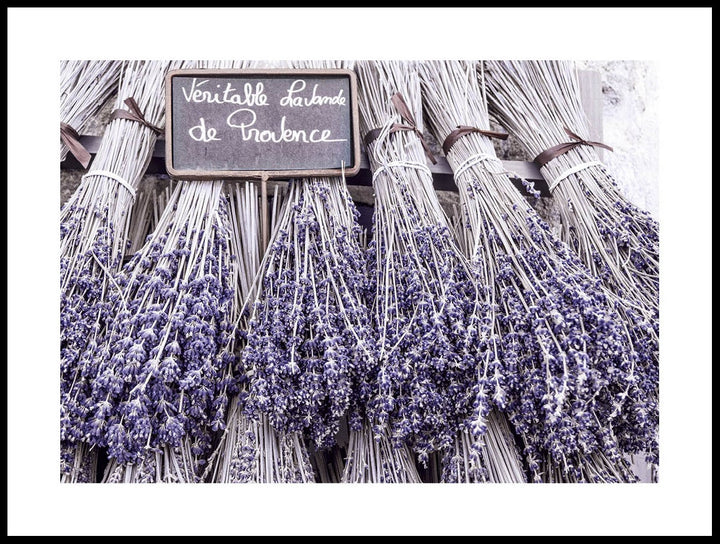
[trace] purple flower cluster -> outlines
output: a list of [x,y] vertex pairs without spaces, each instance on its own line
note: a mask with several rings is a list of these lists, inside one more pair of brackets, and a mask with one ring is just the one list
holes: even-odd
[[[82,441],[83,433],[79,423],[85,419],[92,404],[91,380],[96,370],[96,360],[92,355],[99,345],[107,322],[112,316],[109,288],[109,274],[120,267],[121,256],[113,251],[115,232],[114,227],[108,218],[108,206],[100,206],[96,209],[90,209],[71,203],[63,211],[63,220],[60,226],[62,253],[60,261],[61,281],[60,320],[60,344],[61,450],[61,473],[69,474],[73,466],[87,462],[74,457],[81,454],[75,451],[75,445]],[[90,239],[86,233],[91,222],[96,227]]]
[[[616,181],[604,166],[596,166],[597,170],[593,170],[593,177],[578,176],[576,180],[583,195],[592,205],[595,225],[606,246],[602,248],[595,248],[587,257],[587,263],[618,296],[634,302],[644,310],[653,310],[657,313],[659,306],[659,223],[646,211],[639,208],[627,200],[621,193]],[[566,230],[563,240],[576,252],[582,243],[582,233],[578,232],[578,225]],[[620,271],[611,269],[608,259],[618,255],[624,260]],[[602,199],[598,198],[596,185],[602,190]],[[657,320],[651,324],[657,328]]]
[[242,365],[250,380],[244,406],[245,413],[254,418],[264,413],[276,431],[287,433],[307,433],[319,448],[333,446],[341,418],[349,412],[353,395],[353,376],[356,369],[373,359],[373,332],[368,310],[363,301],[367,287],[366,262],[360,246],[356,210],[340,180],[304,179],[291,182],[285,215],[268,250],[261,292],[255,304],[242,357]]
[[214,431],[223,428],[228,396],[234,392],[231,372],[235,359],[232,349],[234,338],[234,322],[232,308],[234,297],[228,240],[229,222],[226,197],[221,197],[216,211],[206,211],[201,222],[191,223],[186,217],[174,217],[179,223],[167,229],[180,234],[171,240],[166,232],[156,232],[116,277],[114,283],[120,288],[110,298],[112,319],[102,342],[89,353],[97,366],[92,382],[91,405],[81,427],[72,429],[90,444],[107,448],[109,457],[121,464],[138,462],[148,451],[179,447],[184,440],[200,462],[211,446]]
[[[659,224],[649,213],[632,204],[623,197],[616,182],[605,168],[600,167],[602,180],[600,184],[607,198],[613,201],[613,207],[595,205],[598,231],[609,247],[615,247],[610,254],[619,255],[622,260],[622,278],[629,280],[621,283],[617,271],[610,268],[607,255],[596,250],[592,252],[592,263],[607,289],[613,296],[613,304],[618,315],[623,319],[635,351],[641,355],[636,362],[636,381],[631,384],[631,390],[628,394],[641,395],[648,399],[647,404],[638,407],[623,416],[615,433],[623,450],[633,453],[645,453],[648,461],[655,464],[659,462],[657,435],[659,420],[658,404],[659,399]],[[573,247],[577,247],[578,239],[572,236],[572,229],[567,242]],[[583,193],[590,200],[594,195],[586,186]],[[582,186],[586,180],[579,178]]]
[[[394,200],[376,199],[374,238],[369,247],[370,274],[376,283],[374,314],[378,336],[378,366],[367,370],[361,381],[367,384],[367,411],[377,434],[387,427],[397,448],[405,442],[414,450],[422,464],[426,464],[431,452],[450,449],[458,433],[467,428],[476,438],[485,433],[485,420],[491,405],[503,392],[501,368],[496,349],[491,308],[488,303],[488,290],[480,287],[454,241],[450,229],[442,219],[423,210],[406,180],[398,178],[387,181],[388,191],[376,189],[376,195],[385,195],[392,189]],[[376,185],[384,182],[378,177]]]
[[[600,279],[593,276],[568,247],[553,236],[549,228],[530,207],[524,210],[514,203],[512,213],[504,215],[502,235],[494,221],[484,217],[480,223],[485,243],[478,246],[474,261],[479,268],[489,264],[494,270],[498,306],[497,321],[502,340],[502,357],[507,396],[502,407],[525,442],[525,451],[531,473],[538,479],[547,460],[577,480],[583,480],[583,466],[592,454],[600,454],[611,462],[622,466],[624,454],[657,451],[657,397],[652,392],[656,383],[653,346],[633,341],[618,310],[623,302],[610,299]],[[471,182],[469,198],[491,199],[485,180]]]
[[[604,166],[598,166],[591,177],[580,176],[575,180],[588,204],[593,208],[594,226],[603,242],[603,246],[593,246],[590,251],[578,251],[587,235],[584,230],[590,227],[575,224],[563,231],[563,240],[579,255],[585,259],[585,263],[602,281],[609,294],[616,302],[617,311],[626,324],[636,350],[643,353],[654,353],[652,360],[640,362],[648,379],[640,384],[648,395],[658,396],[659,347],[659,224],[649,213],[632,204],[622,195],[616,182]],[[629,439],[628,448],[634,449],[633,441]],[[598,187],[602,198],[598,196]]]

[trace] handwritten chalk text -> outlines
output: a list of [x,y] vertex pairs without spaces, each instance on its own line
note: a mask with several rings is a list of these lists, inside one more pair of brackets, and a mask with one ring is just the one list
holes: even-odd
[[287,95],[282,98],[279,102],[281,106],[294,107],[333,105],[345,106],[346,102],[342,88],[335,96],[321,95],[317,94],[318,83],[312,87],[312,94],[308,97],[295,96],[304,91],[307,85],[305,80],[294,80],[288,90]]
[[205,119],[201,117],[198,125],[191,128],[188,132],[192,139],[196,141],[208,142],[213,141],[220,141],[221,139],[216,137],[218,131],[214,128],[206,128]]
[[348,141],[345,139],[331,139],[331,130],[327,129],[313,129],[309,131],[302,129],[293,129],[286,127],[287,117],[283,115],[280,122],[280,126],[278,131],[267,130],[262,130],[253,127],[257,119],[257,115],[252,109],[246,108],[239,108],[231,113],[227,118],[227,125],[233,128],[240,129],[242,140],[266,143],[271,142],[277,143],[286,142],[316,143],[333,142],[339,142]]
[[200,103],[210,103],[221,104],[226,103],[251,107],[258,106],[268,106],[268,100],[264,90],[264,86],[262,82],[257,82],[254,87],[248,82],[244,84],[242,94],[235,92],[238,90],[233,87],[231,83],[227,82],[223,90],[220,84],[216,84],[216,88],[221,90],[211,90],[203,87],[210,82],[207,80],[198,81],[198,78],[193,78],[191,86],[189,90],[184,87],[182,89],[183,94],[187,102]]

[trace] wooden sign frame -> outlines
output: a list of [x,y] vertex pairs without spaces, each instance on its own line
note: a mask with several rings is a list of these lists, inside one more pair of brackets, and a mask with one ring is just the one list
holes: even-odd
[[[166,117],[165,140],[165,157],[166,169],[169,176],[186,180],[259,179],[286,179],[298,177],[323,176],[355,176],[361,169],[361,159],[357,89],[357,76],[353,70],[343,69],[185,69],[169,71],[166,76]],[[192,170],[175,169],[173,162],[173,134],[172,111],[173,105],[172,90],[172,78],[177,77],[201,77],[205,76],[216,77],[250,76],[260,78],[266,77],[269,79],[275,76],[286,77],[295,75],[299,77],[330,76],[349,77],[350,93],[349,99],[352,142],[351,149],[353,164],[344,168],[273,170]]]

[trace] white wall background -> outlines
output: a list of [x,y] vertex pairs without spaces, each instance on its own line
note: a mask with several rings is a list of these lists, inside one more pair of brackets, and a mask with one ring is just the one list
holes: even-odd
[[601,75],[603,87],[603,141],[614,148],[614,152],[605,152],[603,159],[613,173],[620,187],[630,201],[659,219],[659,197],[658,96],[662,91],[658,87],[657,69],[654,63],[641,61],[583,61],[577,63],[579,68],[598,71]]

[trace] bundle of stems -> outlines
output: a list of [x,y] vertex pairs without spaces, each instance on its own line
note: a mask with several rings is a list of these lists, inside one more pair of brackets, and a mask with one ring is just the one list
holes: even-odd
[[278,431],[270,425],[268,417],[262,414],[257,417],[249,417],[244,413],[240,396],[236,396],[231,402],[226,429],[211,461],[210,481],[220,483],[313,483],[316,478],[306,442],[302,433],[290,433]]
[[233,368],[235,361],[235,285],[237,276],[231,243],[229,204],[221,181],[193,182],[180,181],[152,235],[115,278],[120,290],[113,306],[113,318],[108,323],[104,340],[94,354],[98,367],[92,385],[93,404],[86,425],[86,437],[93,445],[107,448],[110,461],[104,481],[171,482],[198,482],[216,433],[223,428],[229,397],[234,391]]
[[[625,427],[635,411],[647,408],[648,398],[636,385],[636,360],[650,355],[637,353],[600,281],[591,274],[579,259],[565,244],[559,241],[515,187],[494,152],[485,100],[472,62],[438,61],[420,64],[424,103],[431,132],[444,146],[458,186],[463,216],[470,235],[465,237],[466,249],[482,281],[494,287],[491,293],[496,310],[495,325],[502,342],[505,397],[500,405],[523,440],[527,461],[535,481],[634,481],[616,433],[630,430]],[[647,439],[647,428],[634,430],[641,440]]]
[[[226,183],[226,189],[229,199],[233,254],[237,261],[236,271],[237,275],[236,305],[238,309],[238,320],[246,320],[249,315],[249,301],[255,297],[258,290],[258,281],[257,277],[264,252],[260,230],[261,216],[261,198],[258,193],[258,184],[254,182],[244,182],[240,183]],[[282,197],[277,185],[272,199],[273,205],[270,221],[274,223],[277,219],[277,213],[278,202],[282,207]]]
[[[303,434],[277,430],[269,423],[267,414],[260,413],[250,417],[245,410],[248,381],[242,368],[237,373],[238,391],[231,401],[226,421],[226,426],[212,455],[204,477],[214,482],[229,483],[253,482],[257,483],[294,482],[313,482],[315,477],[310,461],[310,456]],[[265,252],[265,243],[258,226],[260,213],[266,214],[266,210],[258,211],[257,194],[253,186],[247,186],[243,198],[237,198],[233,224],[234,239],[239,252],[239,288],[237,292],[238,313],[236,326],[238,333],[236,352],[242,353],[247,342],[249,322],[254,304],[261,292],[264,267],[260,260]],[[217,68],[264,68],[285,67],[288,63],[273,61],[216,61],[202,66]],[[273,231],[282,214],[285,191],[278,191],[279,186],[275,185],[270,222]]]
[[[214,442],[215,434],[223,428],[230,395],[235,392],[233,368],[235,362],[237,263],[232,244],[229,204],[222,181],[178,182],[162,216],[142,247],[116,277],[120,292],[102,345],[96,357],[97,370],[93,385],[93,408],[86,424],[86,435],[93,444],[107,448],[111,462],[105,475],[106,481],[199,481]],[[200,61],[183,65],[213,67],[213,62]],[[117,383],[117,375],[123,376],[123,387]]]
[[[242,369],[238,373],[240,391],[232,398],[228,412],[225,429],[210,459],[205,477],[215,483],[295,483],[312,482],[315,478],[306,443],[302,433],[291,433],[279,431],[271,426],[266,414],[257,414],[255,418],[247,415],[244,409],[248,379]],[[246,183],[241,191],[239,184],[231,191],[231,219],[235,253],[239,256],[237,303],[240,309],[237,316],[238,342],[236,352],[241,353],[247,341],[249,322],[254,303],[261,291],[263,275],[260,273],[268,257],[263,260],[264,250],[259,224],[261,212],[256,183]],[[269,218],[274,232],[285,213],[286,195],[276,184]]]
[[513,133],[542,166],[541,171],[552,191],[560,211],[561,223],[560,239],[579,255],[586,267],[602,281],[632,339],[635,351],[643,356],[635,364],[636,386],[652,401],[635,415],[636,421],[617,438],[627,451],[639,451],[646,447],[648,462],[656,463],[658,459],[656,439],[647,435],[642,439],[636,431],[638,427],[647,428],[650,434],[658,428],[657,400],[659,393],[659,224],[650,214],[631,203],[621,192],[612,174],[600,159],[596,147],[604,144],[585,140],[590,130],[581,105],[578,79],[572,63],[565,61],[495,61],[487,63],[487,71],[480,66],[480,77],[486,79],[490,112]]
[[[123,61],[107,60],[63,60],[60,64],[60,116],[61,122],[69,126],[71,130],[80,133],[85,129],[88,121],[96,115],[113,93],[117,91]],[[65,160],[69,149],[65,140],[61,138],[60,151],[60,161]]]
[[153,232],[161,216],[169,201],[175,185],[174,179],[170,179],[168,183],[160,190],[155,183],[143,183],[136,194],[136,200],[132,209],[128,229],[128,248],[125,253],[125,260],[139,251],[149,235]]
[[374,432],[370,423],[362,421],[359,428],[350,432],[349,439],[343,473],[341,481],[345,483],[421,483],[422,479],[419,473],[412,451],[404,444],[399,445],[383,434]]
[[[145,124],[117,117],[108,124],[91,171],[84,175],[78,188],[61,210],[60,280],[61,290],[61,479],[66,482],[95,480],[96,451],[90,452],[84,438],[83,423],[91,405],[90,377],[94,375],[96,364],[91,355],[98,345],[107,320],[111,316],[109,307],[112,298],[118,295],[111,276],[120,268],[128,244],[127,228],[135,193],[150,160],[157,136],[156,132]],[[118,94],[117,109],[123,108],[125,99],[134,98],[149,125],[155,126],[164,124],[164,79],[166,71],[181,64],[164,61],[132,61],[124,65]]]
[[[346,460],[348,453],[347,435],[344,428],[340,435],[344,441],[336,443],[331,449],[316,449],[311,458],[314,463],[315,471],[319,481],[325,483],[336,483],[346,481],[360,482],[367,480],[359,475],[354,476],[349,473],[359,465],[346,465]],[[309,69],[353,69],[354,61],[328,60],[292,60],[283,62],[283,66],[290,68]],[[358,237],[362,250],[366,252],[367,244],[367,233],[358,226],[352,226],[353,230],[359,232]],[[348,197],[347,201],[353,209],[350,215],[355,215],[354,207]],[[358,412],[355,408],[356,427]]]
[[265,414],[274,428],[287,433],[307,433],[317,448],[329,448],[334,445],[341,421],[351,408],[352,378],[356,365],[372,365],[374,337],[368,309],[365,303],[367,284],[365,257],[360,245],[356,211],[342,178],[305,178],[290,181],[285,211],[278,225],[263,268],[261,294],[254,306],[246,345],[242,353],[243,365],[250,378],[244,409],[248,415]]
[[[419,483],[423,480],[419,474],[417,465],[409,448],[405,444],[394,448],[388,438],[383,435],[375,435],[372,431],[370,421],[363,407],[361,395],[354,395],[357,401],[355,406],[353,424],[349,431],[348,442],[335,450],[343,453],[342,464],[336,459],[333,466],[343,466],[339,482],[344,483]],[[368,231],[364,228],[360,234],[360,245],[367,254],[368,247]],[[439,475],[434,474],[430,481],[439,481]],[[361,382],[365,373],[359,373],[360,378],[355,380]],[[370,296],[375,296],[371,291]]]
[[[373,316],[378,336],[378,364],[357,377],[363,385],[364,407],[376,445],[373,449],[365,438],[350,437],[364,445],[357,452],[379,451],[387,454],[390,446],[402,450],[392,454],[404,457],[403,448],[410,447],[424,467],[433,451],[442,453],[443,481],[486,481],[488,477],[481,446],[494,396],[502,394],[499,356],[492,326],[492,310],[486,287],[478,284],[469,263],[456,243],[449,222],[437,199],[423,143],[419,75],[409,62],[364,62],[357,63],[361,128],[364,134],[376,137],[366,141],[375,194],[373,237],[369,248],[370,274],[375,290]],[[370,462],[350,453],[354,461],[369,467]],[[381,456],[379,467],[390,466],[391,459]]]

